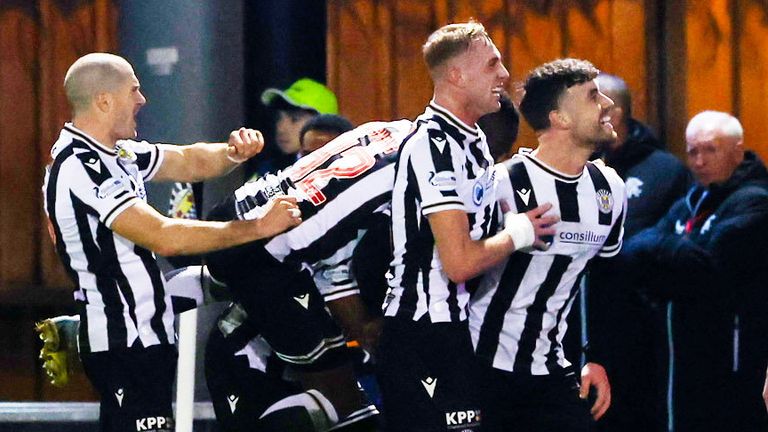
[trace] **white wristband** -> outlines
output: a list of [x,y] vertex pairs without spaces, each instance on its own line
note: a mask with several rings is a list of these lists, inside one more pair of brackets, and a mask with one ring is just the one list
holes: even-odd
[[517,251],[527,248],[533,245],[535,238],[535,234],[533,224],[525,213],[518,213],[508,212],[504,214],[504,219],[505,225],[503,231],[508,234],[511,238]]

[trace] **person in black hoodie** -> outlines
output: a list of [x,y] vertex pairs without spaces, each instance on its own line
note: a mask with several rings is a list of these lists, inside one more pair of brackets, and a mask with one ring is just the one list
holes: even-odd
[[761,396],[768,351],[765,336],[768,326],[768,264],[765,253],[768,248],[768,170],[754,153],[743,149],[743,130],[738,120],[730,114],[707,110],[696,115],[689,123],[686,132],[688,165],[697,182],[655,226],[639,233],[627,242],[621,263],[623,275],[650,289],[648,296],[670,303],[672,355],[671,421],[675,432],[702,431],[734,431],[747,432],[768,430],[768,417]]
[[[588,332],[582,331],[584,341],[589,340],[590,356],[605,365],[612,385],[612,407],[598,423],[596,429],[601,432],[661,432],[667,429],[666,412],[667,354],[666,311],[665,306],[646,301],[640,296],[641,289],[628,281],[616,269],[612,259],[595,258],[590,266],[583,293],[586,311],[578,311],[587,316]],[[600,156],[626,182],[628,211],[625,223],[625,239],[629,239],[643,229],[654,225],[686,191],[690,184],[690,173],[679,159],[668,152],[647,126],[632,117],[632,103],[630,91],[622,78],[602,73],[597,78],[600,90],[615,102],[610,119],[618,139],[603,144]]]

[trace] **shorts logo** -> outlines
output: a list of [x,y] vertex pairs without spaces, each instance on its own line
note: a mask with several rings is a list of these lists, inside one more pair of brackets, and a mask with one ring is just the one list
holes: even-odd
[[136,432],[147,431],[172,431],[174,428],[173,419],[168,417],[160,416],[155,417],[149,417],[141,418],[136,420]]
[[299,296],[292,297],[300,304],[300,305],[306,309],[308,309],[309,295],[306,293]]
[[605,189],[599,189],[596,194],[596,198],[598,206],[599,211],[605,214],[607,214],[611,212],[613,205],[613,199],[612,195],[610,191]]
[[484,195],[484,188],[480,182],[476,182],[473,187],[473,200],[474,204],[478,206],[482,204],[483,199]]
[[451,171],[441,171],[436,173],[434,172],[429,172],[429,183],[440,191],[446,192],[454,190],[456,186],[456,179],[455,174]]
[[236,406],[239,400],[239,397],[233,394],[227,397],[227,401],[229,405],[232,414],[233,413],[234,413],[236,409]]
[[432,377],[428,377],[423,380],[421,380],[421,382],[431,399],[433,396],[435,391],[437,379]]
[[119,407],[122,407],[122,403],[124,396],[124,392],[123,388],[119,388],[114,394],[117,400]]
[[471,410],[448,412],[445,413],[446,417],[446,423],[449,429],[454,430],[460,429],[461,430],[474,430],[474,427],[480,426],[481,418],[481,411],[479,410]]

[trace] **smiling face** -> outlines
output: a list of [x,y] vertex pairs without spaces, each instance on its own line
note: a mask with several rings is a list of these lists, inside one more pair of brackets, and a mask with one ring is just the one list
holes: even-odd
[[476,120],[486,114],[498,111],[500,107],[500,96],[509,77],[509,73],[501,61],[501,55],[496,46],[486,36],[473,39],[468,50],[455,58],[453,65],[460,74],[460,82],[466,95],[467,113]]
[[571,86],[562,94],[558,111],[567,121],[574,141],[595,148],[600,143],[616,139],[616,134],[611,123],[611,111],[614,102],[604,94],[600,92],[597,84],[593,79],[584,83]]

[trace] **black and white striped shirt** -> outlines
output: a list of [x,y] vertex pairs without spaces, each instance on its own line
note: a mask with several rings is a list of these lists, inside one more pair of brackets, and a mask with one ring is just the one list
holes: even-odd
[[469,219],[470,237],[475,241],[496,233],[498,219],[493,164],[483,132],[476,126],[467,125],[445,109],[432,102],[416,121],[416,131],[405,140],[400,150],[392,198],[392,227],[394,254],[391,269],[394,278],[390,281],[391,293],[385,315],[419,321],[426,314],[431,322],[455,322],[467,320],[466,307],[469,297],[464,283],[457,284],[449,280],[442,267],[427,216],[445,210],[463,210]]
[[262,207],[271,196],[285,194],[296,197],[302,213],[303,222],[299,226],[268,241],[264,248],[278,260],[305,268],[312,272],[317,286],[327,302],[360,292],[350,269],[353,250],[366,231],[372,213],[389,211],[394,175],[394,164],[399,145],[412,128],[412,122],[407,119],[391,122],[375,122],[367,123],[338,137],[319,149],[305,156],[281,173],[270,175],[244,185],[235,192],[235,210],[238,219],[253,219],[260,216],[263,211]]
[[563,356],[562,339],[567,329],[566,318],[572,306],[578,287],[578,279],[589,259],[597,255],[608,257],[617,254],[621,248],[626,204],[625,185],[615,171],[599,162],[587,164],[580,175],[569,176],[556,171],[529,154],[519,154],[499,166],[499,199],[505,199],[516,212],[524,212],[544,203],[554,204],[549,214],[558,214],[561,220],[556,226],[557,230],[547,251],[517,251],[485,275],[470,304],[470,328],[477,355],[495,368],[536,375],[545,375],[571,365]]
[[168,296],[164,288],[164,280],[152,252],[137,245],[113,232],[110,228],[116,217],[138,200],[146,200],[144,183],[155,175],[163,161],[163,152],[160,147],[148,143],[126,140],[118,142],[115,149],[108,148],[70,124],[66,124],[51,151],[53,161],[46,173],[43,190],[45,209],[55,234],[56,251],[77,288],[74,297],[80,308],[81,317],[80,336],[80,350],[85,353],[139,346],[174,343],[173,314]]

